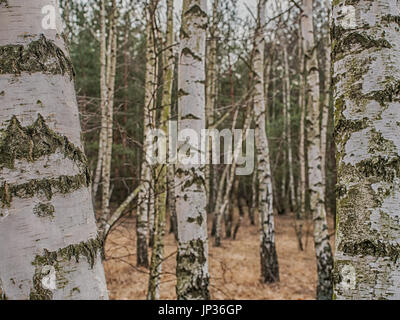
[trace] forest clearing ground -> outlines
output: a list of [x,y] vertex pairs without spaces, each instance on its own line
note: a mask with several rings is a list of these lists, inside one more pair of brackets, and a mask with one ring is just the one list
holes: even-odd
[[[317,277],[316,262],[310,222],[306,222],[303,233],[309,232],[307,246],[303,252],[298,250],[293,224],[293,215],[287,215],[276,216],[276,241],[280,272],[280,282],[276,284],[260,284],[259,239],[258,226],[251,226],[247,216],[243,221],[236,240],[228,239],[223,239],[221,248],[213,247],[214,238],[209,237],[209,255],[210,289],[211,299],[251,299],[268,300],[272,299],[307,300],[315,298],[315,289]],[[136,267],[136,247],[135,218],[126,218],[112,230],[107,240],[106,247],[106,254],[107,260],[104,264],[109,292],[111,299],[125,300],[145,299],[148,285],[148,269]],[[165,255],[166,259],[163,264],[163,274],[161,282],[161,299],[176,299],[175,288],[176,281],[175,272],[177,247],[173,234],[167,234],[165,238]],[[329,232],[333,234],[333,219],[329,215]],[[332,235],[331,244],[333,245],[334,240]],[[149,260],[152,254],[149,249]],[[211,225],[209,220],[209,231]]]

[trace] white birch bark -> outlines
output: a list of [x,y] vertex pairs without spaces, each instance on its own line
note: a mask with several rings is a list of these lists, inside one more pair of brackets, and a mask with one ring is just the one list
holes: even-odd
[[266,0],[259,0],[258,5],[257,27],[255,33],[254,45],[256,46],[254,54],[253,66],[255,87],[254,102],[255,132],[257,159],[257,173],[259,180],[259,206],[258,206],[260,225],[260,252],[262,280],[265,282],[274,282],[279,281],[279,270],[275,242],[274,220],[273,213],[273,199],[271,175],[268,140],[266,135],[265,116],[266,110],[264,94],[264,50],[265,46],[264,37],[264,29],[266,21]]
[[[208,264],[208,252],[206,198],[204,176],[204,165],[191,163],[185,164],[181,162],[177,164],[175,183],[177,200],[176,204],[178,224],[178,236],[179,240],[176,271],[177,279],[176,291],[178,299],[209,299],[208,285],[209,281]],[[178,131],[188,129],[195,130],[200,137],[201,130],[205,128],[205,53],[207,22],[207,0],[184,0],[182,11],[181,42],[178,74],[178,98],[179,114]],[[182,154],[184,148],[188,148],[189,152],[196,158],[200,157],[200,145],[195,145],[193,141],[178,141],[178,148]]]
[[[73,80],[74,73],[62,35],[62,26],[57,0],[40,0],[27,2],[22,0],[8,0],[7,5],[0,3],[0,149],[0,275],[3,293],[7,299],[107,299],[108,295],[100,256],[102,241],[97,234],[89,187],[90,180],[80,135],[79,117]],[[46,6],[53,6],[56,20],[55,30],[42,28],[42,9]]]
[[[212,19],[210,23],[209,31],[210,39],[207,47],[206,74],[206,117],[207,129],[214,124],[214,118],[216,98],[217,82],[217,65],[216,67],[217,59],[217,42],[218,12],[219,0],[214,0],[213,5]],[[215,206],[214,199],[214,188],[215,190],[214,181],[215,181],[212,163],[212,155],[211,144],[208,144],[209,163],[205,166],[205,174],[207,198],[207,204],[208,212],[212,212]]]
[[[151,300],[160,300],[160,284],[162,269],[162,265],[164,253],[164,239],[166,219],[167,203],[167,195],[168,183],[167,179],[168,169],[165,164],[160,164],[157,169],[158,173],[157,178],[156,197],[157,195],[156,205],[154,241],[152,253],[148,289],[147,298]],[[170,117],[172,98],[173,77],[174,67],[174,52],[173,48],[174,32],[173,16],[174,10],[174,0],[167,0],[167,21],[166,40],[164,44],[162,57],[164,70],[163,79],[163,89],[161,119],[161,129],[167,138],[168,145],[168,122]]]
[[290,198],[290,206],[292,210],[294,209],[296,204],[294,175],[293,174],[293,155],[292,151],[291,130],[291,96],[290,75],[287,46],[286,44],[283,44],[284,58],[285,86],[286,100],[285,98],[286,106],[286,116],[285,114],[286,122],[286,130],[288,157],[289,184]]
[[106,115],[106,122],[105,143],[102,167],[102,219],[103,221],[102,226],[110,217],[110,198],[111,196],[110,191],[112,150],[113,140],[113,111],[114,103],[115,81],[116,74],[117,44],[117,7],[116,0],[113,0],[112,5],[112,15],[110,24],[109,49],[110,47],[107,77],[107,92]]
[[[149,217],[154,222],[153,214],[154,202],[152,199],[152,169],[150,165],[146,160],[146,155],[149,149],[149,146],[146,141],[146,131],[153,129],[155,103],[156,69],[157,65],[155,47],[155,29],[154,24],[155,20],[156,0],[150,0],[146,8],[146,17],[147,21],[146,32],[146,62],[145,85],[144,120],[144,134],[143,157],[141,177],[141,189],[139,193],[139,208],[137,218],[137,265],[148,267],[147,238],[149,233],[148,230],[153,230],[153,223],[149,224]],[[150,231],[150,238],[152,238],[152,231]]]
[[96,196],[102,173],[103,160],[105,153],[106,138],[107,122],[107,86],[106,77],[107,79],[106,68],[107,65],[106,60],[106,15],[105,0],[101,0],[100,15],[100,96],[101,124],[100,132],[99,137],[99,146],[97,163],[92,186],[92,190],[93,202]]
[[400,66],[399,1],[391,0],[363,1],[349,3],[344,15],[345,1],[335,1],[333,7],[333,20],[332,33],[334,70],[333,75],[335,111],[335,131],[337,151],[338,171],[337,228],[334,280],[335,286],[334,292],[337,299],[400,299],[400,265],[398,261],[400,244],[400,219],[399,215],[400,191],[399,169],[400,141],[399,121],[400,115]]
[[296,233],[298,241],[298,246],[301,251],[303,250],[303,220],[305,219],[306,207],[306,170],[305,147],[305,106],[306,102],[305,97],[306,91],[305,74],[305,56],[302,49],[302,32],[300,27],[299,29],[299,59],[300,63],[299,74],[300,81],[299,82],[299,95],[300,117],[299,133],[300,137],[299,146],[299,154],[300,174],[298,194],[298,203],[299,205],[296,224]]
[[332,252],[330,244],[326,218],[324,192],[322,183],[321,162],[320,131],[320,94],[317,52],[314,42],[313,11],[313,0],[303,0],[303,12],[301,22],[303,41],[303,48],[305,56],[307,81],[307,126],[306,124],[307,136],[308,176],[310,197],[310,208],[314,222],[314,241],[316,253],[318,274],[317,295],[317,299],[332,299],[332,283],[331,279],[332,265]]
[[[325,67],[324,74],[325,78],[324,89],[324,97],[322,106],[321,129],[321,167],[322,181],[324,194],[326,194],[326,178],[327,152],[327,138],[329,115],[329,111],[331,99],[331,78],[332,80],[331,71],[331,45],[329,28],[327,28],[325,38],[326,36],[325,42],[326,44],[324,49],[325,51],[325,59],[324,63]],[[331,10],[329,8],[328,13],[328,20],[327,24],[329,27],[330,21],[329,20]],[[325,1],[328,2],[328,6],[330,1]]]

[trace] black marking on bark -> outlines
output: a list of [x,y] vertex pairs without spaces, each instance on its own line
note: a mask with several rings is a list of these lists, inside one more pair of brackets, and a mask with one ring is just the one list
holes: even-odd
[[179,89],[178,94],[178,98],[185,96],[187,96],[190,94],[182,89]]
[[[210,299],[208,288],[209,280],[209,275],[203,274],[202,269],[203,265],[207,262],[204,245],[204,241],[200,239],[190,240],[186,245],[179,244],[179,248],[186,247],[183,249],[178,250],[177,259],[177,268],[176,272],[177,276],[177,284],[176,288],[178,297],[179,300],[194,299]],[[196,269],[195,274],[193,269]]]
[[397,98],[398,100],[400,93],[400,80],[397,81],[388,83],[383,90],[374,91],[374,92],[369,95],[369,98],[378,101],[380,105],[384,107],[385,106],[387,102],[392,102]]
[[55,209],[53,205],[49,203],[39,203],[34,207],[33,212],[36,216],[41,217],[54,217]]
[[382,38],[378,39],[375,39],[368,35],[356,32],[352,32],[346,35],[344,29],[335,25],[332,30],[333,39],[334,39],[332,51],[334,59],[333,60],[335,61],[341,58],[345,52],[351,51],[354,45],[359,45],[360,48],[356,51],[363,50],[374,48],[380,48],[378,49],[387,48],[392,48],[391,44],[387,40]]
[[75,74],[71,60],[64,53],[60,48],[56,46],[54,42],[48,39],[42,34],[41,34],[38,40],[33,41],[26,45],[12,45],[0,46],[0,74],[10,74],[19,75],[23,72],[34,73],[44,73],[57,75],[58,74],[63,75],[68,74],[71,80],[74,78]]
[[89,264],[91,269],[93,269],[97,257],[103,253],[104,242],[102,236],[98,235],[97,237],[76,244],[72,244],[56,251],[51,252],[45,249],[43,255],[37,255],[32,263],[35,267],[35,273],[33,279],[33,288],[31,288],[30,297],[31,300],[50,300],[54,297],[51,291],[43,288],[41,283],[43,276],[42,271],[44,266],[53,266],[58,274],[62,271],[62,262],[71,261],[74,257],[77,264],[79,262],[81,257],[85,257]]
[[42,280],[46,275],[42,274],[42,268],[37,268],[35,271],[33,278],[33,289],[32,287],[30,292],[29,299],[30,300],[52,300],[53,298],[53,294],[51,290],[42,287]]
[[389,23],[393,22],[399,25],[400,25],[400,16],[396,16],[389,14],[382,17],[382,22]]
[[369,159],[363,160],[356,164],[357,170],[366,177],[378,177],[384,181],[393,183],[394,178],[399,177],[400,173],[400,158],[398,157],[386,158],[381,156],[377,156]]
[[11,119],[7,128],[2,133],[0,140],[0,170],[5,167],[10,169],[14,169],[15,160],[25,160],[30,162],[34,162],[43,156],[53,154],[58,150],[62,152],[64,156],[74,161],[79,167],[86,167],[87,159],[82,151],[68,140],[68,138],[55,132],[48,127],[43,118],[39,113],[37,120],[31,125],[23,128],[18,120],[14,115]]
[[88,170],[74,176],[62,176],[55,178],[37,180],[37,179],[30,180],[29,182],[21,184],[8,184],[5,181],[0,188],[0,202],[3,207],[9,207],[14,197],[21,198],[31,198],[35,196],[44,196],[49,201],[52,199],[53,195],[57,193],[66,195],[83,187],[88,187],[90,184],[90,178]]
[[190,49],[191,48],[186,47],[184,48],[183,49],[181,53],[183,55],[188,55],[192,56],[192,58],[201,62],[202,60],[202,58]]
[[263,238],[260,244],[260,248],[261,270],[261,278],[262,282],[266,283],[270,283],[279,282],[279,267],[275,243],[273,243],[263,235]]
[[189,8],[185,13],[185,15],[192,15],[199,16],[203,18],[208,18],[208,16],[206,12],[204,12],[198,4],[195,4]]
[[95,238],[93,238],[86,241],[83,241],[77,244],[72,244],[66,247],[60,249],[56,251],[51,252],[45,249],[43,255],[37,255],[34,260],[32,264],[36,266],[40,265],[41,266],[50,265],[55,266],[56,262],[70,261],[73,257],[78,264],[82,256],[86,258],[92,270],[97,256],[102,253],[104,244],[102,235],[99,235]]
[[396,262],[398,261],[400,254],[400,245],[396,245],[388,243],[383,242],[379,240],[364,239],[359,241],[348,241],[340,243],[338,249],[345,254],[352,256],[366,256],[383,257],[381,258],[389,257],[391,261]]
[[349,134],[360,131],[367,128],[368,126],[368,118],[365,118],[361,120],[350,120],[341,118],[337,118],[336,121],[334,132],[335,137],[342,137],[343,134]]
[[201,118],[200,118],[195,115],[191,113],[187,114],[183,116],[182,116],[181,120],[201,120]]
[[195,218],[189,217],[187,220],[188,223],[196,223],[200,226],[201,226],[204,220],[203,216],[201,214],[199,215]]

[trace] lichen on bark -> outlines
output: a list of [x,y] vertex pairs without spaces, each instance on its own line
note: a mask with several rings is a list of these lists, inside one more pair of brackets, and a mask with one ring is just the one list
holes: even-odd
[[204,240],[200,239],[196,239],[184,244],[180,243],[179,245],[180,249],[177,256],[177,267],[176,271],[179,276],[177,279],[177,291],[179,294],[178,299],[189,299],[193,300],[200,299],[210,299],[208,288],[209,280],[209,275],[202,272],[204,265],[207,261],[204,245]]
[[49,178],[38,180],[39,179],[34,179],[22,184],[9,184],[5,181],[1,187],[0,185],[0,202],[2,207],[9,207],[14,197],[23,198],[31,198],[35,196],[43,197],[49,201],[53,198],[53,195],[57,193],[65,195],[84,187],[89,187],[90,183],[90,176],[87,168],[85,171],[74,176],[60,176],[56,178]]
[[55,132],[48,127],[43,117],[39,114],[37,120],[31,125],[23,127],[15,115],[11,118],[7,127],[0,131],[0,173],[3,168],[15,169],[15,160],[24,160],[30,162],[34,162],[43,157],[59,152],[65,157],[71,160],[78,166],[80,173],[74,176],[61,176],[53,178],[37,179],[33,179],[27,182],[18,184],[14,183],[8,183],[6,179],[0,186],[0,202],[3,207],[9,207],[14,197],[25,198],[33,197],[35,195],[44,197],[50,201],[55,193],[66,194],[90,185],[90,175],[88,171],[86,155],[80,149],[70,142],[68,138]]
[[335,136],[337,151],[338,184],[337,189],[337,229],[334,273],[335,297],[339,299],[396,299],[400,298],[398,261],[400,250],[400,219],[398,207],[400,196],[399,182],[400,176],[400,139],[397,121],[400,98],[399,39],[399,17],[392,15],[396,0],[381,0],[377,1],[351,1],[356,13],[352,28],[340,22],[347,17],[341,11],[340,4],[350,5],[350,1],[334,1],[334,15],[332,31],[335,48],[333,52],[335,100]]
[[[70,261],[74,258],[77,264],[83,256],[87,261],[91,269],[93,269],[96,259],[102,255],[104,243],[102,235],[99,235],[95,238],[90,239],[87,241],[83,241],[77,244],[72,244],[68,246],[52,252],[45,249],[43,255],[37,255],[32,263],[35,267],[35,271],[33,279],[33,288],[31,288],[30,297],[31,300],[52,300],[53,296],[52,291],[42,287],[42,278],[47,275],[43,273],[44,267],[53,266],[56,274],[59,278],[63,271],[62,264]],[[66,282],[56,281],[58,285],[65,285]],[[73,288],[78,290],[80,288]]]
[[56,46],[54,42],[48,39],[41,33],[38,40],[35,40],[26,45],[8,45],[0,46],[0,74],[13,74],[18,75],[24,72],[33,73],[37,72],[51,74],[69,75],[71,80],[74,78],[75,74],[72,63],[69,57],[66,56],[62,49]]
[[31,126],[23,127],[15,115],[10,120],[7,128],[0,131],[0,170],[4,168],[14,169],[15,160],[25,160],[29,162],[33,162],[44,156],[53,154],[58,150],[67,158],[71,159],[79,166],[86,166],[87,160],[82,150],[72,144],[67,137],[60,135],[49,128],[40,113],[37,119]]

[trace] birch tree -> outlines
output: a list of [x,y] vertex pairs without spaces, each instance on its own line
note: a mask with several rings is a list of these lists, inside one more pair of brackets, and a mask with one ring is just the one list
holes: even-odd
[[306,102],[305,97],[306,93],[305,78],[305,55],[303,54],[302,41],[302,35],[301,28],[299,28],[299,59],[300,63],[299,72],[299,101],[300,113],[299,136],[300,134],[299,143],[299,155],[300,175],[298,193],[298,211],[296,225],[296,231],[298,242],[299,249],[302,251],[303,249],[303,221],[305,217],[306,205],[306,170],[305,147],[305,108]]
[[[158,168],[158,174],[156,194],[157,196],[157,206],[156,213],[154,239],[151,261],[148,294],[147,299],[158,300],[160,297],[160,279],[161,277],[164,246],[163,240],[165,232],[165,228],[167,204],[167,177],[167,168],[164,164],[160,164]],[[173,76],[174,68],[174,30],[173,16],[174,10],[174,0],[167,0],[167,22],[166,39],[163,50],[163,64],[164,68],[163,79],[163,92],[161,118],[161,129],[164,133],[168,138],[168,123],[170,116],[172,97]]]
[[400,185],[399,172],[400,134],[399,130],[400,90],[400,66],[399,1],[393,0],[360,1],[348,3],[343,1],[333,1],[333,24],[332,29],[334,80],[335,126],[338,172],[337,229],[334,278],[335,287],[334,291],[336,299],[400,299],[400,266],[398,262],[400,233],[399,214]]
[[[216,210],[216,223],[215,242],[215,246],[219,247],[221,244],[221,237],[222,219],[225,215],[227,210],[229,210],[229,203],[231,198],[231,194],[232,188],[236,178],[235,174],[237,165],[237,161],[242,151],[242,142],[247,139],[248,134],[248,130],[250,126],[252,119],[253,114],[248,106],[247,108],[243,127],[243,131],[240,136],[239,141],[235,146],[233,150],[233,155],[232,164],[226,166],[222,175],[219,185],[215,208]],[[234,114],[233,118],[232,131],[233,133],[238,117],[239,113],[239,109],[237,109]],[[225,193],[223,194],[225,183]]]
[[100,99],[101,121],[101,125],[99,139],[99,143],[97,164],[96,169],[94,175],[94,179],[92,187],[93,197],[95,199],[97,192],[101,177],[102,172],[103,160],[105,152],[106,141],[107,125],[107,82],[106,80],[107,76],[106,72],[107,62],[106,55],[107,51],[106,38],[106,9],[105,0],[101,0],[100,7],[100,75]]
[[295,197],[295,186],[293,170],[293,157],[292,148],[291,125],[291,95],[290,74],[288,53],[287,44],[285,43],[283,44],[284,62],[284,83],[286,96],[284,100],[286,107],[286,116],[285,114],[286,122],[286,128],[287,146],[288,153],[287,153],[289,181],[290,201],[290,206],[293,210],[296,204]]
[[[176,290],[178,299],[209,299],[208,285],[209,281],[208,262],[207,218],[206,209],[206,197],[204,181],[204,165],[195,163],[189,159],[188,164],[178,161],[175,183],[176,189],[176,204],[178,224],[178,235],[179,239],[176,270],[177,282]],[[188,129],[195,130],[200,137],[201,130],[205,128],[205,53],[207,22],[207,0],[183,0],[180,38],[181,42],[178,75],[178,103],[179,113],[178,132]],[[200,158],[200,145],[195,145],[193,141],[178,141],[178,149],[180,154],[184,155],[190,152],[192,160]]]
[[313,12],[313,0],[303,0],[303,11],[301,19],[301,25],[303,41],[303,48],[305,57],[306,71],[307,123],[306,127],[307,133],[308,178],[309,183],[310,203],[310,208],[314,223],[314,243],[316,252],[318,276],[317,295],[317,299],[332,299],[332,283],[331,279],[332,267],[332,252],[330,244],[326,218],[325,203],[321,169],[322,165],[321,158],[321,154],[320,137],[321,133],[319,125],[320,113],[320,90],[317,52],[314,41]]
[[[321,128],[321,166],[322,180],[324,195],[326,192],[326,188],[327,180],[326,173],[327,137],[329,117],[329,113],[331,98],[331,44],[329,31],[330,19],[330,9],[329,7],[327,14],[328,18],[326,24],[327,28],[326,29],[324,52],[324,66],[325,64],[324,73],[324,94],[322,107]],[[330,1],[328,0],[324,2],[329,6],[330,6]]]
[[62,34],[62,26],[57,0],[38,0],[30,3],[28,11],[26,1],[20,0],[0,1],[0,184],[0,280],[3,299],[107,299],[108,297],[100,254],[103,244],[97,233],[89,188],[90,178],[81,140],[79,118],[74,86],[74,72]]
[[116,70],[117,50],[117,5],[116,0],[113,0],[112,5],[112,10],[110,22],[109,51],[110,51],[108,56],[109,60],[107,64],[108,69],[107,74],[107,92],[106,115],[106,121],[105,142],[103,159],[102,164],[102,220],[107,221],[110,217],[110,206],[111,168],[112,153],[113,137],[113,114]]
[[254,106],[255,132],[257,159],[257,173],[259,180],[259,200],[258,207],[260,223],[260,251],[262,280],[269,283],[279,281],[279,269],[275,243],[274,219],[273,214],[273,198],[268,140],[266,133],[265,118],[266,108],[264,94],[264,50],[265,46],[264,37],[264,32],[266,21],[266,0],[259,0],[257,14],[257,26],[255,32],[254,44],[255,48],[254,53],[253,67],[254,77]]
[[157,4],[157,0],[150,0],[146,8],[146,17],[147,21],[146,32],[146,62],[145,85],[144,118],[144,134],[143,157],[141,177],[141,189],[139,193],[139,208],[137,218],[137,265],[140,266],[148,267],[148,246],[147,242],[148,230],[153,228],[149,225],[149,216],[153,214],[154,207],[152,199],[152,169],[146,158],[149,148],[148,144],[145,137],[147,130],[151,130],[153,127],[155,104],[155,94],[157,82],[157,61],[155,49],[155,15]]
[[[214,124],[214,118],[216,98],[217,82],[217,36],[219,0],[214,0],[213,4],[212,19],[210,23],[209,31],[210,39],[208,43],[207,49],[206,72],[206,117],[207,129]],[[208,144],[209,163],[207,165],[205,169],[206,189],[207,194],[208,212],[212,212],[215,204],[214,190],[215,188],[214,181],[215,183],[212,161],[212,155],[211,144]]]

